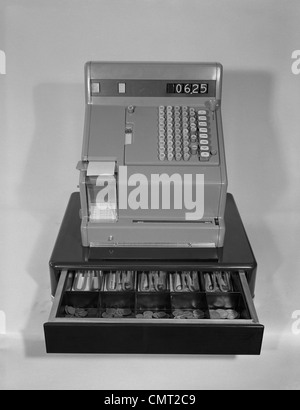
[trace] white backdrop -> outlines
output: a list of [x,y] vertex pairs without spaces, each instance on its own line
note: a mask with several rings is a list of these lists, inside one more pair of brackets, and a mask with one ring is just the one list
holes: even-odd
[[[0,335],[0,388],[149,388],[211,388],[300,388],[300,336],[295,318],[300,307],[299,243],[300,223],[300,167],[299,163],[300,143],[299,133],[300,77],[292,73],[292,52],[300,49],[300,4],[298,0],[41,0],[0,0],[0,49],[6,53],[6,75],[0,74],[1,199],[0,296],[0,332],[4,333],[3,317],[6,316],[6,335]],[[223,116],[230,193],[234,194],[259,264],[255,303],[262,323],[267,327],[262,357],[231,358],[114,356],[72,357],[45,356],[42,325],[47,320],[51,305],[48,262],[70,193],[77,190],[78,174],[75,168],[81,154],[84,108],[83,66],[87,60],[128,61],[218,61],[224,65]],[[88,368],[88,377],[82,378]]]

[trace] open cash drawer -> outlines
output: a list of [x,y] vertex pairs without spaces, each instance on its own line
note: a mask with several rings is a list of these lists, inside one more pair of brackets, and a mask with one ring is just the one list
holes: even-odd
[[61,272],[49,321],[44,325],[47,353],[98,353],[205,354],[237,355],[242,354],[260,354],[262,343],[264,328],[259,322],[249,287],[245,270],[219,271],[165,271],[105,270],[93,268],[93,270],[66,269]]

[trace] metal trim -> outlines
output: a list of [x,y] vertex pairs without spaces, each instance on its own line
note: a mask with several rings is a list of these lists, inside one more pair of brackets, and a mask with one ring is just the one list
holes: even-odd
[[255,307],[251,294],[245,272],[246,271],[240,270],[239,273],[240,278],[242,287],[250,313],[251,317],[252,318],[254,323],[259,324],[260,321],[259,320]]

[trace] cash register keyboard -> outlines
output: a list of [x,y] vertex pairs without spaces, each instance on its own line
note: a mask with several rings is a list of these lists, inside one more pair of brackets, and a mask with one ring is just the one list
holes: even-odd
[[158,157],[160,161],[190,161],[192,157],[196,157],[201,161],[209,161],[211,156],[209,115],[206,110],[194,107],[180,106],[160,106],[158,110],[158,125],[159,129],[158,136]]

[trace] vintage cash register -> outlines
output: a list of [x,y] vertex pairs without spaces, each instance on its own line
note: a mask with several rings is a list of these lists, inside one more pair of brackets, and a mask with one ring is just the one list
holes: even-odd
[[227,178],[221,112],[222,90],[222,65],[215,63],[128,63],[90,62],[85,68],[86,109],[82,156],[78,166],[80,174],[79,193],[72,193],[50,262],[51,287],[54,301],[49,321],[44,325],[47,353],[133,353],[192,354],[260,354],[264,328],[259,322],[253,302],[256,278],[257,264],[232,195],[227,193]]

